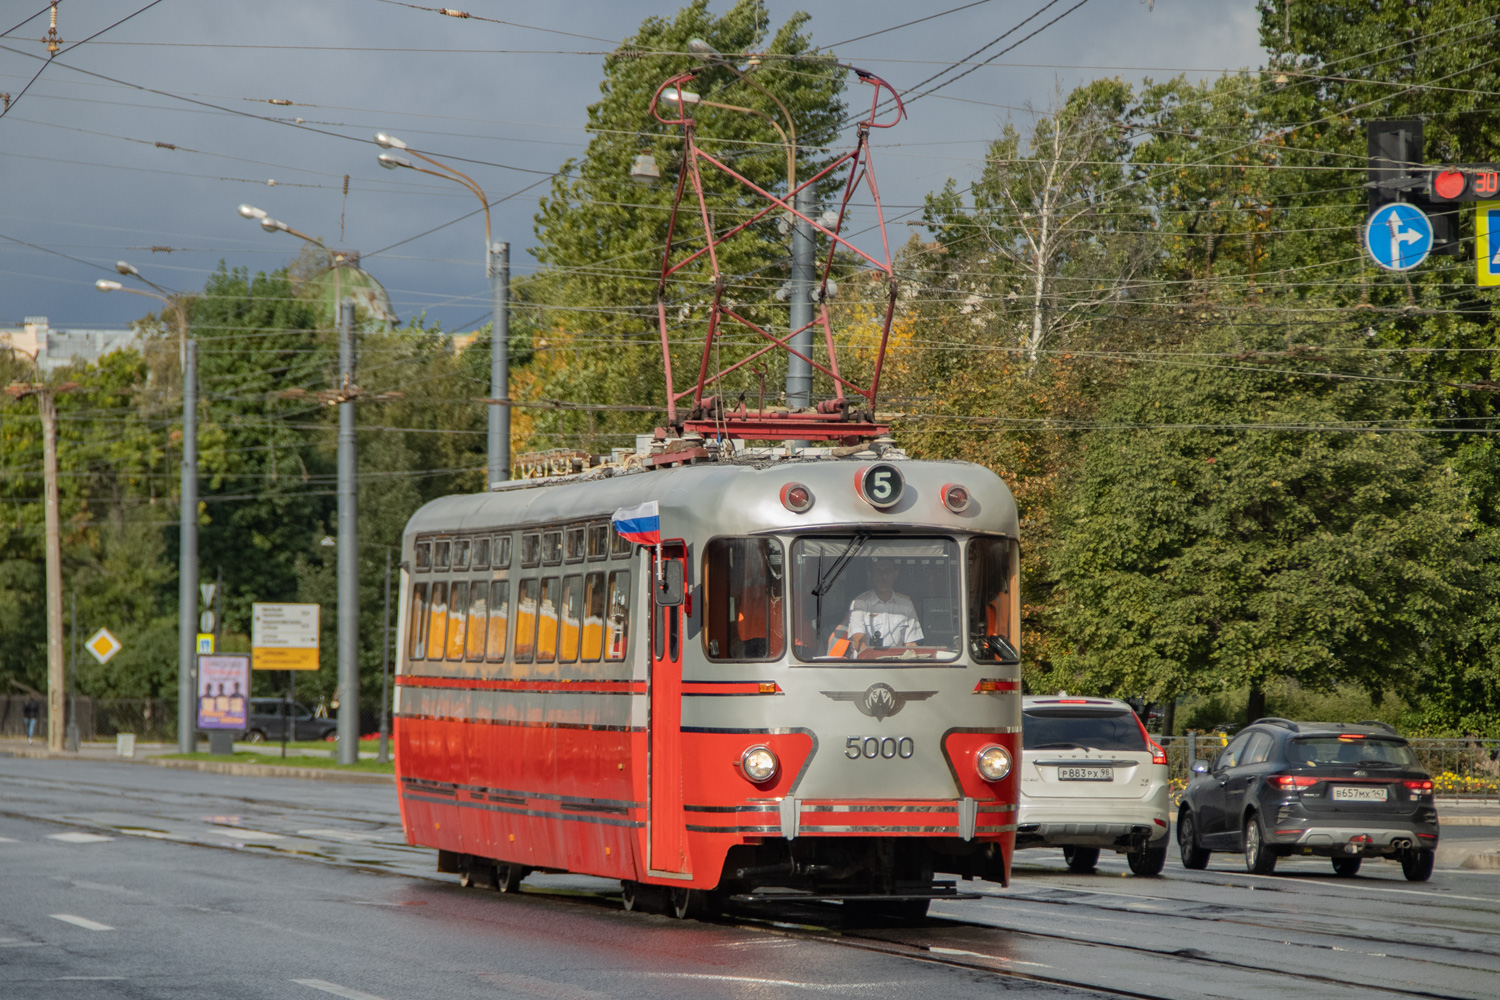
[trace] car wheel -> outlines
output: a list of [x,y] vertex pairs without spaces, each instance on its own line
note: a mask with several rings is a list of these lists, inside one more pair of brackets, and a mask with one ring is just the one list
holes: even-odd
[[251,730],[245,735],[245,740],[250,743],[262,743],[266,742],[266,734],[262,731],[257,729]]
[[1177,828],[1177,838],[1181,861],[1185,868],[1192,870],[1202,870],[1206,868],[1212,853],[1198,845],[1196,822],[1191,812],[1184,810],[1179,816]]
[[1427,849],[1405,850],[1401,856],[1402,871],[1408,881],[1425,881],[1429,879],[1433,871],[1435,856],[1435,851]]
[[1361,869],[1362,858],[1358,856],[1348,857],[1332,857],[1332,866],[1336,875],[1345,877],[1354,876]]
[[1167,847],[1164,842],[1160,847],[1144,847],[1140,850],[1127,853],[1127,861],[1132,872],[1139,876],[1152,876],[1160,874],[1164,869],[1167,853]]
[[1063,847],[1063,854],[1069,871],[1080,874],[1094,872],[1101,851],[1097,848],[1069,847]]
[[1259,819],[1254,813],[1246,818],[1243,835],[1245,866],[1248,873],[1258,875],[1274,875],[1277,857],[1273,850],[1265,843]]

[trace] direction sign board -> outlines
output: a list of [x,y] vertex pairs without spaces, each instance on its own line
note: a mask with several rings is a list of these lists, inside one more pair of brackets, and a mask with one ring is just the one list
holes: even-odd
[[85,642],[85,647],[92,656],[101,664],[106,663],[124,647],[106,628],[101,628]]
[[1480,286],[1500,286],[1500,201],[1479,201],[1476,205],[1476,246],[1477,282]]
[[319,665],[319,604],[270,604],[254,603],[252,618],[252,642],[253,670],[317,670]]
[[1367,251],[1378,265],[1388,270],[1405,271],[1420,265],[1427,257],[1433,248],[1434,234],[1431,222],[1422,210],[1408,203],[1391,203],[1381,207],[1370,215],[1365,228],[1365,243]]

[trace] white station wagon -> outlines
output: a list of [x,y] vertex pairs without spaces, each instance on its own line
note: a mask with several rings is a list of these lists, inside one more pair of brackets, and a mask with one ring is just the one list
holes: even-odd
[[1131,871],[1140,876],[1161,873],[1167,853],[1170,798],[1166,757],[1161,747],[1150,740],[1138,716],[1126,702],[1112,699],[1059,695],[1023,698],[1023,741],[1016,848],[1061,847],[1071,872],[1086,873],[1095,869],[1102,848],[1126,854]]

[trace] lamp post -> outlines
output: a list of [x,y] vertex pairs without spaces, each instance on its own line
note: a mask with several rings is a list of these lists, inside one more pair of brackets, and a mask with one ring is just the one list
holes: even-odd
[[420,166],[399,155],[383,153],[378,156],[378,162],[388,169],[408,169],[461,184],[478,198],[484,207],[486,266],[491,283],[493,307],[493,330],[491,352],[491,376],[487,444],[488,483],[491,487],[510,478],[510,412],[508,359],[509,349],[509,243],[491,240],[490,204],[484,192],[472,178],[428,155],[414,149],[398,138],[382,132],[376,134],[375,142],[383,148],[401,150],[437,168],[433,170]]
[[196,751],[195,682],[196,632],[198,621],[198,477],[196,444],[197,362],[196,342],[187,338],[187,321],[185,299],[180,293],[174,294],[144,278],[136,268],[124,261],[116,263],[118,273],[135,277],[157,290],[149,291],[125,287],[118,281],[99,279],[94,286],[101,292],[119,291],[156,299],[174,309],[177,319],[183,375],[183,427],[180,502],[179,561],[178,751],[183,754]]
[[326,251],[335,262],[335,300],[338,306],[340,357],[339,385],[335,395],[339,408],[337,467],[337,544],[338,640],[338,763],[352,764],[358,761],[359,721],[359,623],[357,493],[357,458],[354,401],[359,392],[354,380],[354,301],[339,298],[338,254],[315,238],[298,231],[253,206],[240,205],[239,215],[257,221],[268,232],[286,232]]

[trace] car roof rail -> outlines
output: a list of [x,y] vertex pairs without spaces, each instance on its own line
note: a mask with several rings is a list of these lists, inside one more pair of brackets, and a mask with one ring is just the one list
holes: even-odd
[[1397,735],[1397,730],[1392,726],[1385,722],[1377,720],[1362,720],[1357,725],[1377,727],[1382,729],[1393,735]]
[[1283,718],[1275,717],[1264,717],[1256,720],[1252,725],[1258,725],[1263,724],[1281,726],[1293,732],[1301,731],[1299,725],[1295,722]]

